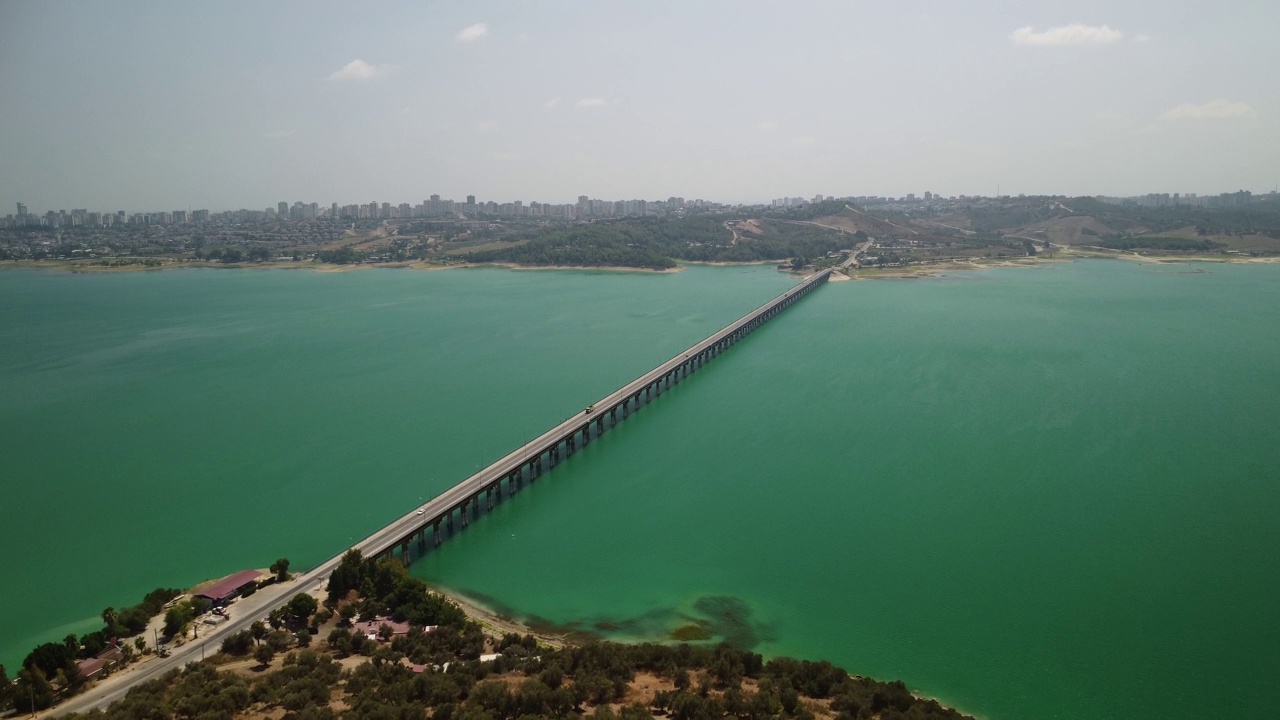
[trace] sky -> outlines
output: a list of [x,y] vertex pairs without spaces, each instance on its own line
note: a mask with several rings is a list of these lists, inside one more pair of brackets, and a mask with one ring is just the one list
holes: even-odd
[[1280,181],[1280,54],[1274,51],[1280,4],[1272,0],[1057,1],[857,0],[771,2],[558,0],[554,2],[167,2],[1,0],[0,10],[0,211],[87,208],[91,210],[262,209],[280,202],[417,203],[438,192],[443,198],[565,203],[584,195],[608,199],[700,198],[737,204],[813,195],[996,194],[1132,195],[1153,192],[1271,191]]

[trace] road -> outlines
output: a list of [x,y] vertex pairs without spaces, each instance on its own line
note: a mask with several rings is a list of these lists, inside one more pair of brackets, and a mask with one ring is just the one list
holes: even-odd
[[846,269],[856,262],[860,256],[868,250],[874,243],[874,238],[869,238],[868,240],[854,250],[850,255],[839,267],[842,269]]
[[[829,269],[813,273],[800,283],[717,332],[591,405],[592,412],[579,412],[501,459],[435,497],[419,509],[415,508],[353,546],[367,556],[375,556],[395,546],[438,518],[447,514],[585,425],[637,393],[696,354],[709,348],[778,303],[825,279],[831,273]],[[273,610],[283,605],[295,594],[320,585],[340,562],[344,551],[299,575],[292,582],[269,586],[235,602],[229,610],[232,619],[199,640],[173,649],[169,658],[157,658],[99,683],[84,693],[46,712],[46,718],[101,708],[123,697],[132,686],[156,678],[173,669],[201,659],[203,655],[217,652],[222,638],[248,628],[254,621],[265,621]]]
[[873,217],[854,208],[846,203],[845,208],[850,211],[873,220],[876,220],[911,233],[917,235],[920,233],[915,230],[892,222],[886,219]]

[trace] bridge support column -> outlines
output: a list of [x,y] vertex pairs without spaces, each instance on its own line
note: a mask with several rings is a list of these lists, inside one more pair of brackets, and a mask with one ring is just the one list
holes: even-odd
[[410,548],[410,540],[406,538],[401,542],[401,551],[402,561],[407,567],[411,562],[409,546]]
[[495,492],[495,488],[492,486],[486,490],[487,500],[487,506],[490,513],[494,508],[495,503],[494,496]]
[[470,520],[469,515],[469,510],[470,500],[468,499],[461,505],[461,523],[463,528],[466,528],[469,524]]
[[603,425],[603,418],[596,418],[596,430],[597,436],[602,435],[604,430]]
[[442,537],[440,527],[440,521],[437,519],[433,524],[434,538],[435,542],[435,546],[438,547],[442,544]]
[[451,534],[453,533],[455,528],[454,521],[454,510],[449,510],[446,518],[447,528]]

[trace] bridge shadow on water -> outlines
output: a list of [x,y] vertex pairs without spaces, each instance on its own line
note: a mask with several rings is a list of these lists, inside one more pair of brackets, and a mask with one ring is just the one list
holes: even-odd
[[[531,473],[527,469],[522,471],[520,481],[514,484],[499,484],[493,495],[492,505],[485,499],[472,503],[468,513],[468,521],[465,525],[459,520],[439,522],[438,542],[433,526],[429,525],[417,539],[409,544],[407,556],[403,545],[397,546],[390,555],[409,566],[442,548],[452,538],[461,534],[473,524],[481,522],[536,485],[551,481],[550,475],[557,466],[575,461],[573,455],[546,464],[540,473]],[[624,421],[670,393],[679,393],[680,385],[674,385],[660,393],[643,400],[624,416],[620,413],[614,418],[603,415],[603,429],[597,434],[593,432],[590,442],[576,451],[574,455],[584,454],[608,436],[615,442],[619,442],[628,434],[627,425]],[[468,595],[482,601],[488,606],[490,599]],[[551,629],[552,625],[540,619],[534,619]],[[506,614],[501,608],[490,606],[501,614]],[[560,628],[565,631],[575,628]]]

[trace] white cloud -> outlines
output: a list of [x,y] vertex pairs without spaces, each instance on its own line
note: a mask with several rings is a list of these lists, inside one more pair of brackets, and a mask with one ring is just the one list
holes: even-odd
[[463,29],[456,34],[456,39],[461,42],[471,42],[485,37],[488,33],[488,29],[486,23],[477,23]]
[[769,131],[778,128],[778,123],[774,121],[764,121],[756,124],[756,129],[762,131]]
[[1167,111],[1160,116],[1160,120],[1164,121],[1197,120],[1213,120],[1251,117],[1256,114],[1252,107],[1242,102],[1232,102],[1222,98],[1218,98],[1200,105],[1185,103],[1179,105]]
[[1030,26],[1015,30],[1009,37],[1015,44],[1041,46],[1054,46],[1088,44],[1106,44],[1116,42],[1124,38],[1124,33],[1106,26],[1091,26],[1076,23],[1049,29],[1038,33]]
[[382,76],[393,69],[393,65],[383,64],[379,65],[367,63],[361,59],[355,59],[339,70],[328,76],[329,80],[335,81],[358,80],[371,80]]
[[1150,37],[1145,34],[1139,34],[1133,37],[1133,41],[1139,43],[1145,43],[1149,41]]
[[493,151],[486,154],[488,158],[498,161],[513,161],[518,160],[522,157],[520,153],[516,152],[501,152]]
[[543,107],[546,109],[551,109],[556,108],[562,98],[556,97],[548,100],[543,103]]
[[584,108],[601,107],[607,104],[603,98],[596,97],[594,98],[584,98],[577,101],[576,106],[580,108]]
[[265,137],[272,139],[283,139],[291,137],[296,133],[293,129],[279,129],[266,133]]
[[483,121],[477,125],[477,130],[481,132],[493,132],[500,128],[498,121]]
[[814,138],[807,136],[800,136],[792,139],[792,145],[796,147],[807,147],[811,145],[815,142]]

